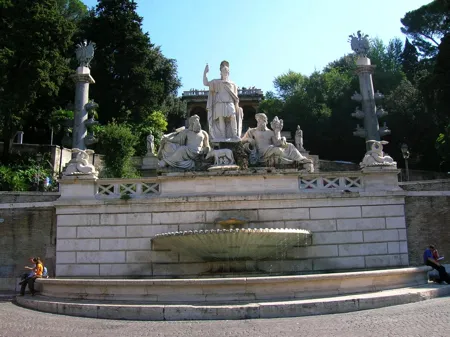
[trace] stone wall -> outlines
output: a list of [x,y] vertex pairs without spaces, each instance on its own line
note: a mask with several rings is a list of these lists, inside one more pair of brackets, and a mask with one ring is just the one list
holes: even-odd
[[[313,234],[313,245],[309,247],[294,247],[281,259],[258,262],[256,268],[267,273],[310,273],[407,266],[408,262],[403,192],[387,191],[347,191],[335,190],[331,192],[315,191],[299,191],[299,177],[294,175],[264,175],[252,174],[247,176],[214,177],[196,176],[163,177],[159,179],[161,194],[148,198],[124,200],[119,199],[97,200],[90,193],[96,189],[87,181],[75,181],[61,187],[62,198],[55,202],[58,228],[56,274],[61,277],[175,277],[207,274],[213,267],[211,263],[206,263],[192,257],[176,253],[167,248],[151,244],[151,240],[156,234],[169,232],[221,228],[214,223],[217,218],[240,217],[248,219],[248,228],[297,228],[310,230]],[[320,178],[316,175],[311,175],[310,182]],[[103,187],[114,183],[103,181]],[[221,190],[225,195],[216,195]]]
[[60,196],[59,192],[8,192],[0,191],[0,204],[22,203],[21,204],[25,203],[42,202],[53,201],[59,198]]
[[440,255],[448,258],[443,261],[448,261],[450,257],[450,180],[438,180],[401,183],[401,187],[406,191],[406,198],[405,211],[407,227],[409,257],[411,265],[415,266],[423,264],[422,254],[425,248],[430,244],[435,244],[438,248]]
[[[314,193],[269,195],[237,196],[233,198],[221,196],[189,197],[159,197],[142,200],[57,200],[59,193],[24,192],[20,193],[0,192],[0,232],[0,290],[13,290],[17,288],[16,279],[23,271],[29,257],[39,255],[45,258],[51,274],[55,272],[56,220],[54,203],[58,209],[59,226],[58,264],[62,275],[80,276],[84,274],[94,276],[142,276],[149,277],[158,275],[170,277],[176,273],[201,273],[208,270],[209,266],[167,250],[163,247],[151,247],[151,239],[155,234],[170,231],[207,228],[214,228],[214,218],[237,215],[249,218],[249,227],[273,227],[310,229],[313,233],[313,246],[306,248],[297,247],[291,250],[281,265],[285,271],[292,273],[311,273],[320,271],[375,268],[408,262],[414,266],[422,264],[421,257],[423,250],[430,242],[438,245],[441,255],[450,257],[450,180],[401,183],[404,192],[366,193]],[[278,272],[273,261],[266,261],[259,266],[269,272]]]
[[408,191],[450,191],[450,179],[443,179],[439,180],[420,181],[410,182],[404,182],[400,183],[400,186],[403,190]]
[[[24,193],[16,195],[13,193],[4,193],[0,194],[0,217],[2,221],[0,225],[1,234],[0,239],[0,291],[9,291],[17,289],[17,278],[26,271],[23,267],[30,264],[28,260],[31,257],[38,256],[43,258],[50,274],[54,276],[55,266],[56,221],[53,201],[60,196],[52,192],[47,194],[37,192],[35,196],[33,193]],[[36,199],[43,199],[48,201],[42,202],[36,202]]]
[[429,244],[436,244],[440,255],[447,257],[447,262],[450,257],[450,195],[447,196],[414,196],[406,197],[406,206],[405,206],[408,237],[408,243],[409,257],[411,265],[415,266],[423,264],[422,254],[424,250]]

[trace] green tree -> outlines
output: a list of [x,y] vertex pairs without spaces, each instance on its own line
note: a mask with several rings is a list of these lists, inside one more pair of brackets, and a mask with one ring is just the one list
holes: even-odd
[[403,70],[402,60],[403,44],[401,40],[396,38],[389,41],[386,46],[381,39],[376,38],[371,41],[371,47],[368,56],[371,60],[371,63],[376,66],[375,72],[373,78],[374,89],[388,95],[388,93],[396,88],[406,76]]
[[422,57],[429,58],[434,58],[437,54],[441,38],[445,35],[450,32],[450,0],[435,0],[413,11],[408,12],[401,20],[402,25],[405,26],[400,29],[407,37],[411,39],[412,43],[419,51]]
[[434,71],[430,81],[431,88],[434,90],[434,101],[440,126],[443,127],[447,126],[450,122],[450,33],[448,33],[442,40],[439,46]]
[[[37,98],[54,96],[58,94],[60,86],[69,74],[69,68],[65,57],[68,50],[72,45],[71,39],[75,28],[74,24],[65,18],[58,10],[56,0],[44,0],[38,1],[18,0],[12,1],[0,0],[1,19],[0,24],[0,128],[4,141],[3,161],[7,161],[11,153],[13,137],[18,129],[23,127],[24,122],[32,112],[30,108]],[[51,110],[45,113],[50,114]]]
[[94,12],[82,22],[83,36],[97,44],[96,54],[92,64],[92,75],[96,80],[96,84],[92,86],[91,95],[100,104],[99,118],[100,122],[105,123],[114,119],[121,123],[125,121],[140,123],[152,112],[159,109],[169,95],[175,95],[180,83],[177,73],[176,61],[163,56],[160,48],[151,43],[149,35],[142,32],[142,18],[136,13],[137,3],[130,0],[99,0]]
[[436,148],[440,156],[441,160],[439,164],[440,168],[446,172],[450,172],[450,123],[445,129],[443,133],[440,133],[436,141]]
[[[176,95],[170,94],[166,99],[162,105],[161,109],[167,121],[168,126],[167,127],[170,131],[172,128],[176,128],[183,124],[186,117],[187,110],[187,106],[185,101],[184,101],[179,97],[174,96]],[[165,131],[164,129],[160,131]]]
[[78,0],[56,0],[58,8],[61,14],[68,19],[74,22],[79,22],[88,15],[88,10],[86,5],[82,1]]
[[413,81],[417,71],[419,70],[419,56],[417,50],[415,46],[411,44],[408,38],[406,38],[404,47],[403,51],[401,55],[402,69],[406,76],[407,76],[408,80]]
[[436,65],[432,74],[429,78],[427,95],[427,106],[429,111],[432,112],[439,130],[436,142],[436,146],[440,159],[440,168],[447,171],[450,171],[450,32],[442,40],[439,46],[436,61]]
[[96,133],[99,139],[99,146],[102,154],[104,154],[104,159],[105,167],[102,173],[103,177],[114,178],[132,178],[137,176],[137,172],[133,166],[131,159],[135,153],[135,147],[138,142],[138,137],[129,125],[125,124],[118,124],[114,121],[105,126],[96,127]]
[[166,116],[163,112],[159,111],[155,111],[148,115],[143,122],[134,126],[133,128],[138,136],[138,141],[136,145],[136,154],[142,156],[146,154],[147,150],[147,144],[146,139],[149,134],[152,134],[155,138],[155,144],[157,148],[165,130],[166,132],[168,124],[166,120]]
[[261,101],[259,105],[259,110],[263,112],[267,115],[269,119],[273,119],[276,116],[281,116],[281,115],[283,108],[283,101],[279,98],[272,92],[270,91],[265,94],[264,100]]

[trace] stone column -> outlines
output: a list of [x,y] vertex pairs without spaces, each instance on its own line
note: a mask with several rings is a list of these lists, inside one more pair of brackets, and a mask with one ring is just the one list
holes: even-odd
[[376,100],[382,99],[383,95],[379,92],[375,93],[372,80],[372,75],[376,66],[372,66],[370,60],[367,56],[370,48],[370,43],[367,36],[358,31],[357,34],[350,35],[350,41],[352,50],[357,54],[356,67],[356,72],[359,78],[360,88],[360,93],[355,92],[351,98],[357,102],[361,102],[362,110],[357,108],[351,116],[363,120],[364,126],[362,129],[358,124],[353,134],[365,139],[367,152],[371,146],[367,141],[380,141],[381,137],[391,133],[385,122],[380,129],[378,119],[388,114],[384,109],[376,107]]
[[72,77],[76,84],[75,100],[74,119],[73,132],[72,147],[84,150],[86,149],[85,139],[87,132],[85,122],[88,118],[88,114],[85,106],[88,102],[89,98],[89,84],[96,83],[90,74],[90,68],[83,66],[77,67],[76,73]]
[[374,71],[375,66],[372,66],[369,58],[365,57],[359,57],[356,62],[357,64],[357,68],[356,73],[358,74],[360,86],[360,93],[362,97],[362,110],[364,113],[364,128],[366,131],[366,140],[380,140],[379,127],[375,103],[374,91],[372,79],[372,75]]

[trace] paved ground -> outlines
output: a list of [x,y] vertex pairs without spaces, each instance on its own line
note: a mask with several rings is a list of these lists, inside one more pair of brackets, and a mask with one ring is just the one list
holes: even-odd
[[53,337],[98,337],[125,336],[130,337],[150,336],[154,337],[165,336],[203,336],[207,337],[230,336],[268,336],[272,337],[297,336],[343,336],[347,337],[356,336],[403,336],[411,337],[418,336],[445,337],[450,336],[450,320],[450,297],[445,297],[412,304],[341,314],[292,318],[247,320],[243,321],[204,321],[182,322],[150,322],[106,320],[73,317],[43,313],[19,307],[8,301],[0,302],[0,337],[24,337],[28,336]]

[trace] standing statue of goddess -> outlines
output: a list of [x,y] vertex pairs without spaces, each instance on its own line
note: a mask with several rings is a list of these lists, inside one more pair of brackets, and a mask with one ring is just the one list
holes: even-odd
[[209,133],[212,142],[239,140],[242,132],[242,124],[243,112],[239,105],[238,90],[236,84],[229,80],[229,63],[223,60],[220,65],[221,79],[215,79],[208,82],[207,74],[209,71],[209,67],[207,64],[204,70],[203,82],[205,86],[209,86],[207,105]]
[[147,156],[152,155],[154,155],[154,136],[150,133],[147,137]]
[[303,132],[300,127],[300,125],[298,125],[295,134],[295,144],[296,148],[300,151],[305,151],[305,149],[303,147]]

